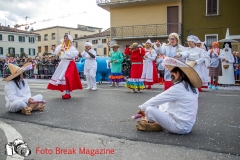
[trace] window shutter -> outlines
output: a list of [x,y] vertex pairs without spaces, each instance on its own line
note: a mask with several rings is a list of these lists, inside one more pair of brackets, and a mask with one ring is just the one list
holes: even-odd
[[8,35],[8,41],[10,41],[10,35]]
[[33,37],[32,36],[33,42],[34,43],[35,42],[35,38]]
[[25,36],[23,36],[23,42],[25,42]]
[[8,48],[8,54],[10,54],[10,48]]
[[0,33],[0,40],[2,40],[2,35]]
[[29,55],[31,55],[30,52],[30,48],[29,51]]
[[31,42],[30,39],[30,37],[28,37],[29,41],[29,44]]
[[12,34],[12,41],[14,41],[14,36]]
[[35,57],[35,49],[33,49],[33,54]]

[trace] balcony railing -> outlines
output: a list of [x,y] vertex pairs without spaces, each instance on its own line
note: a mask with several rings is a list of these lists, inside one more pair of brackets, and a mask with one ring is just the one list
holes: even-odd
[[111,38],[115,39],[124,38],[136,38],[153,37],[163,37],[168,35],[173,32],[178,33],[180,36],[181,34],[181,23],[169,23],[167,24],[157,24],[145,25],[127,26],[111,27]]

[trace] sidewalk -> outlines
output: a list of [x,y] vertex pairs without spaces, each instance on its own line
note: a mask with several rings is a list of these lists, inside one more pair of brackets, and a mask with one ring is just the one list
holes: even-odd
[[[43,159],[59,160],[66,159],[76,160],[83,159],[97,159],[102,160],[115,159],[113,160],[145,159],[178,160],[191,160],[195,159],[202,160],[210,160],[214,159],[223,160],[228,160],[236,159],[240,158],[237,156],[207,151],[199,150],[176,146],[157,144],[150,143],[137,141],[133,141],[100,135],[56,128],[51,128],[46,126],[33,124],[34,123],[25,123],[17,121],[8,120],[0,119],[0,123],[2,121],[10,125],[16,129],[16,131],[20,133],[23,139],[28,145],[32,152],[30,156],[24,159],[34,159],[38,160]],[[87,152],[87,150],[98,150],[105,149],[105,150],[109,149],[113,150],[112,154],[95,154],[91,151]],[[3,148],[6,140],[3,133],[0,137],[3,141],[1,143],[1,148]],[[70,150],[69,154],[64,154],[63,152],[59,152],[59,148],[63,150],[64,149]],[[52,150],[52,153],[46,152]],[[82,149],[79,152],[79,148]],[[2,158],[5,157],[1,155]]]

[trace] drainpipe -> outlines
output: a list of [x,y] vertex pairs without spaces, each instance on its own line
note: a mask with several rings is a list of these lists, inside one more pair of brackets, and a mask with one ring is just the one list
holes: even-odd
[[181,0],[182,2],[181,1],[182,5],[182,23],[181,28],[182,32],[181,41],[182,39],[183,46],[185,46],[184,39],[184,31],[183,27],[184,21],[184,14],[183,13],[184,7],[183,3],[184,5],[184,0]]

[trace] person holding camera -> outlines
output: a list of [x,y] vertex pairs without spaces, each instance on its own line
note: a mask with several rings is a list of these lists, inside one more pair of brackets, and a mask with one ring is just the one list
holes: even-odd
[[63,39],[60,40],[62,43],[55,48],[55,46],[53,46],[51,48],[53,52],[51,53],[59,56],[61,60],[50,80],[49,85],[48,83],[47,89],[54,90],[58,90],[62,92],[65,90],[66,92],[63,96],[62,94],[62,99],[67,99],[71,98],[70,92],[74,91],[72,90],[82,89],[82,86],[78,71],[74,60],[75,58],[78,54],[78,52],[72,44],[73,39],[69,34],[65,34]]
[[140,44],[137,43],[133,43],[132,45],[125,49],[124,53],[127,55],[129,55],[132,63],[131,66],[130,78],[127,81],[125,86],[130,89],[132,89],[132,92],[135,93],[137,88],[138,92],[139,91],[144,89],[145,88],[143,79],[141,78],[143,69],[143,58],[145,55],[145,49],[138,45]]
[[30,89],[27,82],[23,77],[24,77],[24,71],[26,71],[32,69],[32,64],[30,63],[25,63],[21,68],[17,66],[10,63],[9,62],[8,67],[11,73],[11,75],[2,80],[7,82],[4,89],[6,102],[6,107],[9,112],[17,112],[22,111],[20,112],[26,115],[30,115],[32,111],[36,110],[41,111],[43,111],[45,102],[43,100],[43,96],[39,94],[35,96],[32,97],[31,94]]

